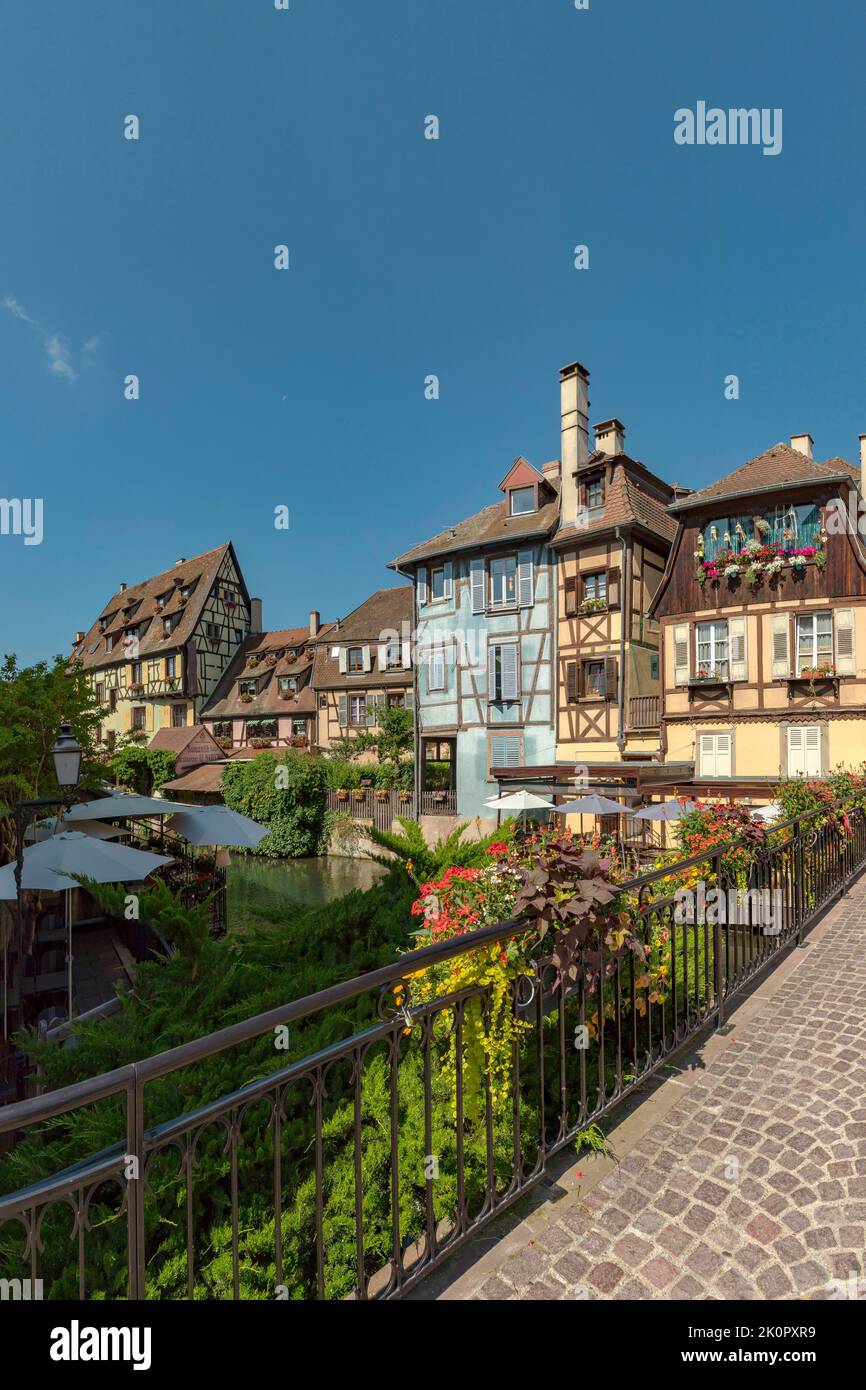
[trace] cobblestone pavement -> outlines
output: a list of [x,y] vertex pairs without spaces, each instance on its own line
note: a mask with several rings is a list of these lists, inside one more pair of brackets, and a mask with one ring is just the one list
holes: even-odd
[[512,1246],[494,1270],[496,1250],[484,1258],[485,1280],[468,1296],[486,1299],[761,1299],[863,1297],[866,1218],[866,880],[861,880],[794,956],[787,979],[730,1038],[718,1038],[718,1049],[660,1121],[649,1127],[616,1169],[561,1214],[553,1203],[518,1250]]

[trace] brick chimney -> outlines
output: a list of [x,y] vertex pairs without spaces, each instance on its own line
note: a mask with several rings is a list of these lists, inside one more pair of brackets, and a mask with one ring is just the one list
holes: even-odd
[[624,453],[625,428],[618,419],[614,418],[594,425],[595,448],[611,456],[618,456]]
[[560,369],[561,407],[561,458],[562,466],[560,523],[564,526],[574,525],[578,510],[578,489],[576,477],[577,470],[587,461],[589,455],[588,434],[588,390],[589,372],[579,363],[575,362]]
[[792,436],[790,442],[792,449],[803,454],[811,460],[813,457],[813,452],[814,442],[810,434],[801,434],[803,435]]
[[316,610],[311,610],[309,616],[309,636],[311,640],[315,638],[321,625],[320,612]]
[[250,611],[251,615],[250,622],[250,627],[251,633],[257,634],[262,632],[262,602],[261,598],[251,598],[250,603]]

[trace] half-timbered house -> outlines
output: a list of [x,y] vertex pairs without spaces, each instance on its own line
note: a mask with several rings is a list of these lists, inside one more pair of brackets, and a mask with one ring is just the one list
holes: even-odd
[[172,568],[136,585],[121,584],[88,631],[77,632],[71,656],[81,665],[107,713],[100,730],[105,747],[111,749],[120,735],[138,731],[142,737],[164,727],[184,727],[193,724],[237,649],[252,630],[261,628],[261,601],[250,598],[231,542],[191,559],[178,559]]
[[702,792],[765,792],[780,775],[825,776],[834,766],[862,762],[866,745],[866,552],[858,529],[866,458],[859,469],[838,457],[820,463],[812,457],[812,437],[805,435],[777,445],[716,482],[673,503],[669,509],[679,524],[669,563],[651,609],[662,630],[662,744],[665,761],[694,765],[693,787]]
[[484,802],[497,793],[491,769],[553,761],[555,740],[554,668],[555,572],[547,542],[558,522],[559,462],[548,464],[538,471],[522,457],[516,459],[499,486],[504,498],[402,554],[391,567],[413,579],[415,607],[416,690],[419,750],[419,793],[431,790],[451,792],[460,817],[493,818]]
[[282,747],[310,748],[316,741],[316,700],[312,684],[314,648],[311,643],[324,631],[318,611],[311,611],[308,627],[250,634],[242,643],[201,712],[201,720],[224,750],[229,751],[245,748]]
[[313,727],[315,744],[325,752],[341,740],[356,738],[360,732],[377,728],[382,707],[413,707],[412,642],[412,592],[408,585],[378,590],[349,614],[321,631],[314,644],[312,691],[315,708]]

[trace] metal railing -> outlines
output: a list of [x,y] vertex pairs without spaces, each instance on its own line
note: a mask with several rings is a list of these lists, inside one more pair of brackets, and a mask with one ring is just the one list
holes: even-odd
[[[508,1010],[518,1027],[497,1096],[486,1067],[480,1085],[469,1073],[470,1045],[492,1005],[488,987],[472,983],[414,1005],[412,974],[523,935],[530,927],[516,919],[436,943],[373,971],[104,1075],[0,1110],[0,1137],[47,1126],[56,1144],[60,1120],[90,1106],[115,1126],[111,1145],[0,1199],[0,1275],[43,1279],[48,1297],[215,1298],[393,1298],[413,1287],[483,1226],[545,1178],[551,1159],[658,1070],[677,1049],[709,1025],[722,1026],[729,1002],[803,933],[866,864],[866,820],[855,810],[844,832],[815,813],[775,828],[761,846],[740,839],[617,886],[632,902],[632,929],[669,984],[653,998],[633,954],[613,958],[592,989],[581,983],[555,991],[553,966],[543,959],[510,984]],[[697,868],[722,892],[745,886],[753,892],[739,921],[680,922],[670,877]],[[196,1108],[177,1114],[177,1097],[195,1088],[198,1067],[233,1049],[248,1080],[236,1090],[218,1096],[203,1078]],[[275,1038],[291,1038],[294,1058],[271,1071],[262,1059],[274,1056]],[[765,889],[779,915],[770,932],[755,906]],[[11,1222],[20,1225],[17,1255],[4,1235]],[[313,1030],[321,1045],[308,1048]]]
[[329,790],[327,794],[327,808],[334,813],[348,815],[354,818],[374,820],[380,828],[389,828],[392,820],[398,816],[414,818],[418,815],[453,815],[457,813],[456,792],[452,790],[436,791],[422,791],[417,799],[414,794],[391,790],[385,793],[373,788],[358,788],[341,791]]

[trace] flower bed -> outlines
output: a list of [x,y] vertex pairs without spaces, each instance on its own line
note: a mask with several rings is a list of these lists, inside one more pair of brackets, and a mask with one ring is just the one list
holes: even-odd
[[771,582],[777,580],[787,566],[795,576],[804,573],[807,562],[812,561],[820,571],[827,565],[826,536],[822,531],[819,545],[797,546],[794,541],[766,542],[756,539],[747,542],[738,551],[728,546],[718,550],[711,558],[706,558],[702,538],[694,554],[696,563],[695,576],[699,584],[704,585],[708,580],[717,585],[724,577],[733,583],[743,579],[751,586],[756,586],[765,577]]

